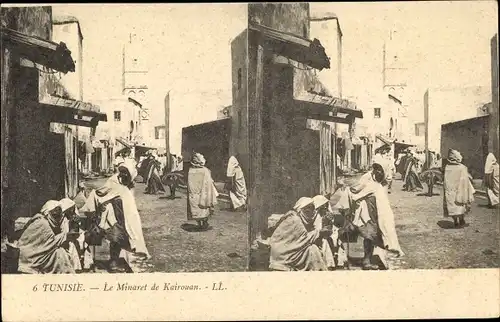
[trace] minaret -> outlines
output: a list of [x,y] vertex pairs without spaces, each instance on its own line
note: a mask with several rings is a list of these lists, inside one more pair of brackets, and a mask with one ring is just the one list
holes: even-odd
[[152,127],[150,123],[148,96],[148,74],[149,70],[147,62],[144,56],[144,47],[145,49],[144,39],[134,29],[129,34],[123,49],[123,67],[122,90],[122,94],[139,102],[142,106],[142,110],[140,122],[142,131],[139,131],[145,141],[149,144],[154,135],[151,131]]
[[388,39],[384,42],[383,53],[383,87],[384,91],[395,96],[399,99],[401,99],[407,85],[407,67],[402,59],[402,49],[400,45],[400,36],[396,27],[392,27],[389,33]]

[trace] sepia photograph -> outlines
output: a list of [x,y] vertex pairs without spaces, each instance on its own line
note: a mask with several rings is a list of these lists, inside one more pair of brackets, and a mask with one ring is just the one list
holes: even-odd
[[[356,270],[478,268],[499,268],[498,159],[498,42],[496,10],[487,11],[490,2],[416,2],[249,4],[248,69],[248,115],[243,117],[248,133],[248,147],[239,143],[237,148],[249,151],[248,164],[241,159],[243,170],[248,169],[251,250],[250,269],[263,271]],[[458,22],[465,19],[477,22],[472,25]]]
[[231,124],[228,112],[232,105],[238,74],[241,87],[241,71],[232,73],[238,53],[232,54],[231,46],[247,27],[247,4],[151,5],[81,5],[2,7],[2,273],[44,274],[48,273],[159,272],[245,271],[248,260],[248,227],[246,213],[246,186],[238,159],[229,152]]
[[[65,294],[84,296],[86,311],[95,292],[125,291],[146,308],[127,316],[125,311],[110,313],[102,305],[86,318],[97,318],[98,312],[107,312],[107,321],[143,317],[159,319],[154,306],[166,301],[175,308],[186,307],[181,290],[201,312],[167,312],[168,319],[195,319],[317,318],[321,300],[307,310],[282,309],[261,316],[256,307],[283,294],[309,296],[320,288],[318,295],[346,289],[348,305],[357,291],[352,286],[370,282],[374,291],[363,295],[376,299],[390,285],[397,285],[383,301],[398,301],[397,291],[407,292],[409,278],[424,288],[417,295],[433,294],[415,305],[433,312],[414,310],[418,317],[453,316],[452,305],[432,306],[455,286],[456,294],[480,294],[478,276],[498,276],[500,267],[498,9],[497,1],[423,1],[104,4],[1,4],[1,267],[2,281],[26,281],[16,294],[64,300]],[[360,318],[412,317],[411,312],[379,314],[367,309],[358,313]],[[11,292],[7,298],[11,313],[18,311],[21,305]],[[475,306],[456,308],[490,314],[494,305],[485,309]],[[227,311],[205,315],[218,300]],[[446,273],[453,272],[465,277],[454,285]],[[321,318],[350,318],[336,308],[336,313]],[[179,295],[147,295],[175,290]],[[490,299],[498,304],[498,288]],[[426,279],[437,285],[424,287]]]

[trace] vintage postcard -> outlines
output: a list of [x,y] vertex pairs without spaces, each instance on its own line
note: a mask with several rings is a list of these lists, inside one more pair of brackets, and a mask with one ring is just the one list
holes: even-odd
[[498,3],[493,1],[386,2],[87,4],[1,4],[1,135],[2,319],[6,321],[239,320],[443,318],[500,316],[500,279],[498,17]]

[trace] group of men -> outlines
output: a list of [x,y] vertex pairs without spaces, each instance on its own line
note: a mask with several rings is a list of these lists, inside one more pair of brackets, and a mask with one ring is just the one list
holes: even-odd
[[79,229],[77,224],[79,215],[74,202],[66,198],[59,201],[55,200],[49,200],[42,206],[41,210],[28,221],[20,232],[15,244],[19,251],[18,271],[27,274],[50,273],[74,273],[85,268],[89,268],[93,263],[88,246],[86,242],[83,234]]
[[73,273],[89,268],[93,265],[92,255],[89,246],[101,245],[103,238],[108,239],[110,246],[110,252],[109,271],[114,272],[123,272],[127,269],[119,259],[121,253],[125,251],[125,256],[131,255],[138,261],[150,258],[144,239],[141,220],[133,194],[134,180],[137,175],[135,164],[132,159],[126,159],[117,166],[117,173],[110,177],[103,186],[90,192],[79,209],[75,201],[66,198],[60,201],[52,200],[47,201],[38,213],[33,216],[24,226],[16,240],[16,246],[19,250],[19,260],[18,271],[23,273],[36,274],[44,273],[67,274]]
[[[392,159],[392,151],[387,145],[377,151],[371,170],[363,175],[353,187],[341,186],[335,193],[341,196],[334,206],[325,196],[307,197],[300,198],[292,209],[277,220],[272,221],[269,231],[270,260],[269,269],[275,271],[330,270],[340,263],[329,262],[327,254],[333,254],[337,260],[344,250],[339,236],[349,233],[363,237],[364,256],[362,263],[363,270],[389,269],[387,258],[404,256],[396,231],[395,219],[388,196],[393,176],[398,166],[403,178],[406,191],[414,191],[421,178],[431,178],[427,181],[432,194],[432,186],[437,179],[443,182],[443,217],[453,219],[454,228],[466,227],[465,216],[470,212],[474,197],[475,190],[472,184],[472,178],[463,162],[463,158],[459,151],[450,148],[446,160],[441,160],[440,156],[430,154],[427,160],[420,161],[417,153],[409,150],[400,155],[397,162]],[[490,207],[499,207],[499,164],[491,152],[486,159],[484,180]],[[327,219],[331,217],[332,209],[337,209],[344,222],[343,226],[332,225]],[[373,263],[372,258],[379,258],[378,263]]]
[[[326,196],[318,195],[313,198],[305,197],[300,198],[291,210],[282,216],[269,229],[270,262],[269,269],[273,271],[315,271],[334,270],[348,265],[348,256],[341,237],[347,234],[360,235],[363,239],[364,253],[362,270],[368,270],[389,269],[387,259],[390,255],[399,257],[404,255],[399,244],[396,232],[393,213],[388,198],[388,190],[387,175],[385,171],[386,164],[374,163],[371,170],[362,176],[357,184],[351,187],[343,186],[338,189],[336,193],[340,197],[334,206]],[[342,216],[344,224],[337,224],[335,219],[338,215]],[[376,263],[371,262],[375,255],[381,260]],[[338,211],[337,216],[333,214],[334,208]]]

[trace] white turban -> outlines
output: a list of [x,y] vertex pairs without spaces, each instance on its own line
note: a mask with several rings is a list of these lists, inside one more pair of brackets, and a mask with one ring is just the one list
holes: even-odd
[[293,208],[293,210],[298,211],[311,204],[313,204],[313,199],[308,197],[301,197],[296,203]]
[[49,200],[43,205],[40,211],[41,214],[46,215],[51,211],[58,207],[61,207],[61,205],[59,201],[55,200]]
[[63,198],[65,199],[60,200],[60,205],[63,213],[72,208],[73,207],[75,207],[74,213],[78,214],[78,210],[74,201],[68,198]]
[[192,157],[191,164],[196,167],[201,167],[205,165],[206,161],[203,155],[199,153],[195,153]]
[[318,195],[314,197],[313,196],[313,201],[315,208],[316,209],[317,209],[326,204],[328,204],[328,209],[331,213],[332,211],[330,203],[329,205],[329,200],[324,196],[322,195]]

